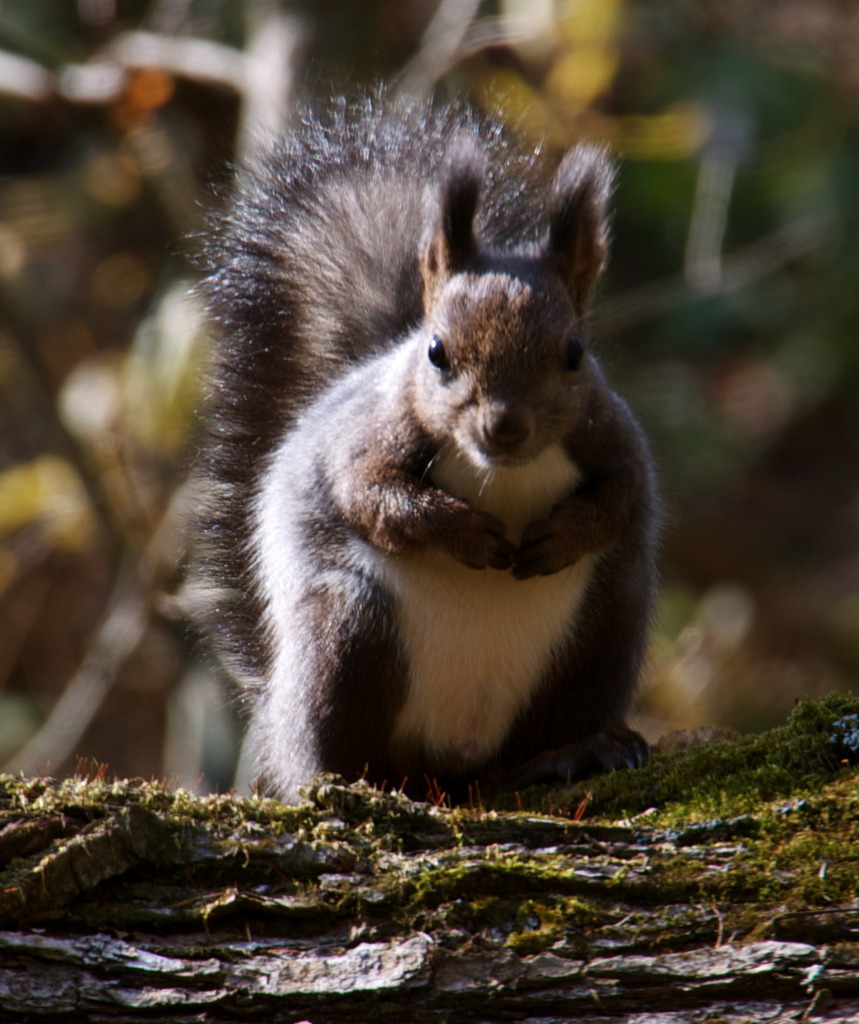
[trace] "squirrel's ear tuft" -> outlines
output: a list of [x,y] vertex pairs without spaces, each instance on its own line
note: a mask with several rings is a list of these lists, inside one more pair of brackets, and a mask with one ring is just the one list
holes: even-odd
[[427,305],[437,287],[453,274],[465,268],[477,252],[477,243],[474,233],[474,221],[487,164],[486,157],[475,138],[462,135],[454,141],[440,175],[433,202],[430,225],[421,256],[421,270],[425,285]]
[[590,144],[581,144],[568,152],[559,165],[552,185],[548,211],[548,236],[546,254],[570,289],[576,311],[581,316],[586,310],[591,288],[605,266],[608,248],[608,221],[607,208],[614,181],[614,168],[606,150]]

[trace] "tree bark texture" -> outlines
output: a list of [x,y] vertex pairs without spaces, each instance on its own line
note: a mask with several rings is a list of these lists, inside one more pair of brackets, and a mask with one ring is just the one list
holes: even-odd
[[[0,777],[0,1021],[253,1022],[326,1024],[373,1022],[583,1022],[859,1021],[859,792],[850,747],[858,720],[841,705],[803,734],[812,764],[767,800],[753,793],[738,813],[706,816],[706,808],[728,809],[693,771],[689,752],[654,758],[654,766],[610,777],[612,800],[625,799],[631,813],[572,820],[584,810],[583,787],[551,796],[553,813],[436,807],[330,779],[318,780],[302,807],[289,808],[264,798],[195,797],[150,783],[77,778],[61,783]],[[695,763],[719,762],[746,743],[699,744]],[[690,803],[663,798],[670,770],[689,777]],[[610,806],[595,778],[587,809]],[[789,742],[777,729],[763,744]],[[523,795],[522,802],[547,800],[544,792]]]

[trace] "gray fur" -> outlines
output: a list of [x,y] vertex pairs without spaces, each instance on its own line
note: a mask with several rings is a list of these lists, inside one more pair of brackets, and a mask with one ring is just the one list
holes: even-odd
[[[583,146],[564,159],[554,175],[509,132],[461,107],[395,111],[377,98],[311,118],[238,177],[235,201],[212,232],[206,293],[219,338],[210,376],[203,573],[218,599],[209,606],[208,631],[246,690],[261,765],[274,791],[292,800],[314,771],[330,770],[396,785],[408,774],[410,791],[422,794],[426,774],[454,789],[475,777],[504,784],[508,771],[560,748],[576,749],[550,765],[550,771],[579,771],[583,741],[601,766],[639,756],[622,723],[637,680],[653,598],[656,499],[647,446],[627,407],[608,387],[587,343],[581,364],[569,364],[569,337],[585,336],[585,315],[592,287],[605,262],[612,167],[602,152]],[[493,607],[510,622],[512,676],[494,698]],[[474,673],[454,685],[434,652],[445,643],[475,659]],[[546,619],[555,623],[539,643],[526,622]],[[465,690],[461,712],[474,727],[444,716]],[[549,478],[543,500],[530,493],[545,464]],[[471,611],[452,614],[443,596],[458,594]],[[427,361],[431,341],[445,357]],[[437,589],[439,602],[420,603]]]

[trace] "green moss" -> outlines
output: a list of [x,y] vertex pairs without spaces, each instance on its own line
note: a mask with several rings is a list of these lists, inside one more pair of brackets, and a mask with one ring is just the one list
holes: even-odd
[[[672,849],[667,855],[652,854],[648,871],[634,883],[620,877],[615,883],[626,895],[646,904],[649,900],[700,903],[722,907],[727,912],[725,927],[741,935],[754,931],[773,916],[769,908],[776,906],[797,909],[854,902],[859,887],[859,793],[857,773],[852,772],[823,786],[818,793],[787,804],[780,801],[760,806],[752,818],[755,828],[744,822],[744,834],[726,843],[708,841],[708,828],[699,833],[700,846],[690,847],[686,856],[679,856]],[[733,917],[730,907],[744,904],[742,920]],[[676,841],[678,832],[668,827],[664,836]],[[730,862],[730,870],[722,870],[720,863]]]
[[[641,769],[617,771],[588,779],[570,790],[552,792],[547,799],[545,787],[521,795],[523,806],[532,807],[549,801],[553,807],[572,815],[589,793],[586,816],[613,820],[631,817],[653,807],[674,815],[677,821],[692,821],[710,817],[735,817],[756,809],[760,804],[799,794],[819,792],[821,784],[836,777],[859,758],[859,699],[851,695],[833,694],[820,700],[799,703],[785,725],[758,735],[701,743],[676,753],[656,755]],[[513,806],[513,801],[505,797],[504,806]]]
[[[80,893],[107,886],[99,923],[105,927],[131,924],[139,912],[136,895],[151,886],[171,886],[173,894],[152,921],[153,928],[207,919],[210,928],[243,918],[288,920],[291,930],[309,926],[320,916],[359,917],[373,935],[419,927],[439,927],[451,936],[477,934],[527,955],[561,942],[583,957],[618,942],[636,950],[682,947],[693,930],[700,940],[780,933],[772,922],[786,911],[800,914],[855,901],[859,883],[859,775],[851,766],[859,746],[859,702],[850,696],[799,705],[786,726],[763,735],[705,744],[677,754],[656,757],[642,769],[593,778],[575,791],[549,792],[553,807],[575,809],[586,789],[593,793],[587,822],[517,813],[435,810],[400,797],[325,778],[310,788],[306,804],[292,808],[264,798],[198,797],[143,781],[0,779],[0,825],[31,818],[39,829],[50,819],[42,848],[4,865],[0,919],[46,919],[74,906],[91,927],[95,911],[78,901]],[[648,932],[633,920],[637,914],[655,924]],[[546,788],[533,793],[535,801],[547,799]]]
[[564,908],[527,899],[519,906],[515,923],[515,930],[507,937],[506,944],[521,956],[539,953],[567,936],[569,920]]

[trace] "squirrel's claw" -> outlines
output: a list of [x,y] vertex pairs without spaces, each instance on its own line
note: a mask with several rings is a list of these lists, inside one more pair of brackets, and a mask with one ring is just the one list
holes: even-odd
[[560,780],[568,784],[593,774],[625,768],[637,768],[642,766],[650,756],[650,745],[637,731],[620,724],[586,739],[574,742],[559,748],[546,751],[515,767],[491,777],[482,788],[487,795],[524,788],[528,786]]

